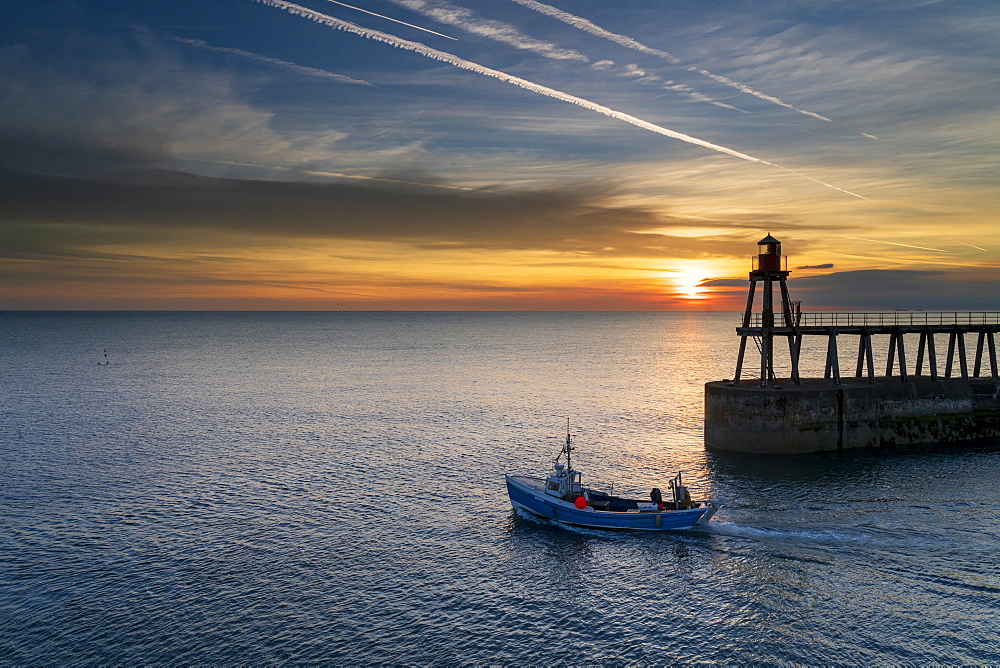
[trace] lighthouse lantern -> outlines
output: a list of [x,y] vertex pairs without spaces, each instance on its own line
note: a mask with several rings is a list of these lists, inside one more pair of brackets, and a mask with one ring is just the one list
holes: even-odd
[[758,242],[758,254],[753,263],[753,272],[787,272],[787,260],[781,253],[781,242],[769,235]]

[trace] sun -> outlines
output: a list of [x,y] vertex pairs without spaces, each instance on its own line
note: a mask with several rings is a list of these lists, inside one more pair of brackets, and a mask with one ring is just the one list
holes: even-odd
[[669,270],[666,277],[667,281],[672,287],[675,294],[682,299],[694,301],[707,299],[710,291],[702,285],[711,275],[708,263],[688,262],[681,266]]

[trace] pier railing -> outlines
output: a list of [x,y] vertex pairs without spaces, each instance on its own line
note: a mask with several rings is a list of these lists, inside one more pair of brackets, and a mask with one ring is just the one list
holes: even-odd
[[[904,312],[805,312],[792,315],[798,327],[880,327],[903,326],[952,326],[1000,325],[1000,312]],[[762,313],[752,313],[750,327],[762,327]],[[784,327],[784,320],[780,312],[774,314],[774,327]]]
[[[1000,331],[1000,312],[968,311],[936,312],[911,311],[875,312],[824,312],[792,313],[794,325],[785,325],[784,313],[790,312],[786,305],[783,313],[768,313],[766,321],[762,313],[749,313],[749,324],[736,327],[741,340],[734,384],[739,382],[748,337],[753,339],[761,354],[761,385],[766,386],[776,378],[773,366],[774,339],[787,339],[790,356],[792,381],[798,385],[800,378],[799,366],[803,339],[827,338],[824,378],[832,379],[834,384],[840,384],[839,338],[858,336],[858,350],[854,378],[867,377],[870,383],[876,382],[872,341],[875,335],[887,335],[889,339],[884,377],[893,377],[895,366],[903,383],[908,381],[905,336],[918,336],[914,376],[922,376],[925,358],[933,381],[939,380],[935,336],[948,337],[943,377],[950,378],[955,370],[965,379],[987,374],[994,380],[1000,379],[1000,368],[995,337]],[[974,358],[967,349],[967,337],[974,339]]]

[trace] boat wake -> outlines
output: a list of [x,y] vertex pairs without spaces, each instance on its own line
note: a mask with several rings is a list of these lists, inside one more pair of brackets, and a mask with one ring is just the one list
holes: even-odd
[[873,536],[861,534],[850,534],[826,530],[800,530],[765,528],[752,527],[724,521],[711,521],[706,523],[694,526],[694,530],[717,535],[763,540],[805,540],[823,542],[871,543],[878,542]]

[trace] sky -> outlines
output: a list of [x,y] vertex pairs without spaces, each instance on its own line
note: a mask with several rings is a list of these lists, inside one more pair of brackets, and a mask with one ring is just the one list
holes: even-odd
[[37,1],[7,0],[0,5],[0,309],[303,310],[742,310],[757,241],[769,233],[783,242],[792,297],[808,310],[1000,310],[1000,4],[996,0],[939,2],[928,0],[399,0]]

